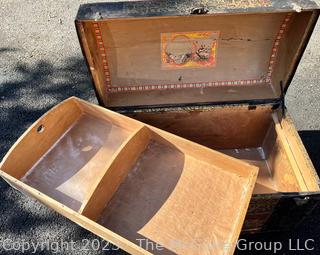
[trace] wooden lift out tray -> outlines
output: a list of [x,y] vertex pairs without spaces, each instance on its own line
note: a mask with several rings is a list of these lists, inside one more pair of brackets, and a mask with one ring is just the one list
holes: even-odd
[[[169,133],[73,97],[59,104],[33,124],[12,147],[1,163],[1,175],[10,185],[32,196],[83,227],[133,254],[233,254],[255,184],[258,171],[256,167]],[[161,250],[147,250],[139,240],[145,240],[162,246]]]

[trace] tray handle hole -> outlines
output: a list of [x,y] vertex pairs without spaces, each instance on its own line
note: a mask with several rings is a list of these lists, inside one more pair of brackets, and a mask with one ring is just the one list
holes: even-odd
[[42,124],[38,126],[37,129],[38,134],[39,133],[43,133],[45,129],[44,125]]
[[193,8],[190,13],[192,15],[201,15],[206,14],[210,11],[206,8],[204,7],[199,7],[197,8]]

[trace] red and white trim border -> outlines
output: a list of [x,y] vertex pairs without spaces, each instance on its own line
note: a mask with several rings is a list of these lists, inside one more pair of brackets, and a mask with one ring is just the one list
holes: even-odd
[[267,76],[267,80],[266,78],[267,83],[271,83],[273,73],[275,64],[276,62],[278,52],[281,39],[282,39],[292,15],[292,13],[288,13],[285,18],[281,26],[274,42],[273,45],[270,58]]
[[95,30],[95,35],[97,43],[97,44],[100,54],[103,63],[103,67],[105,79],[105,84],[106,82],[107,87],[111,86],[111,80],[109,68],[108,63],[105,46],[104,43],[102,36],[102,34],[99,23],[98,22],[92,23]]
[[109,89],[110,92],[125,92],[134,91],[165,90],[175,89],[194,88],[206,88],[210,87],[227,86],[248,85],[261,84],[266,82],[266,80],[265,79],[261,79],[257,80],[255,79],[251,79],[253,80],[244,80],[224,81],[206,82],[196,83],[192,83],[172,84],[156,85],[126,86],[124,87],[114,86],[110,88]]

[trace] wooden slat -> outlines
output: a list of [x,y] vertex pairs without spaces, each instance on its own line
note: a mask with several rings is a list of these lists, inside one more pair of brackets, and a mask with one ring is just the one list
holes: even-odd
[[290,146],[288,142],[288,140],[281,126],[278,117],[277,113],[273,113],[272,116],[273,119],[275,124],[275,128],[278,136],[281,141],[289,161],[295,174],[295,176],[298,182],[300,187],[302,190],[300,191],[308,191],[307,186],[305,182],[304,176],[302,174],[298,164]]
[[287,113],[286,117],[281,120],[281,125],[288,142],[296,161],[299,166],[302,175],[306,184],[308,191],[319,191],[319,178],[315,169],[303,144],[297,131],[296,130],[291,118]]

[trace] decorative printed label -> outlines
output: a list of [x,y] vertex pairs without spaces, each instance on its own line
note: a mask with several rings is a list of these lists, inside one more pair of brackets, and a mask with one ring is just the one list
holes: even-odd
[[216,65],[217,40],[219,36],[219,32],[205,31],[199,31],[195,32],[186,32],[164,33],[161,34],[161,56],[162,68],[167,69],[197,68],[212,67]]

